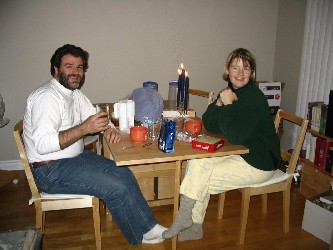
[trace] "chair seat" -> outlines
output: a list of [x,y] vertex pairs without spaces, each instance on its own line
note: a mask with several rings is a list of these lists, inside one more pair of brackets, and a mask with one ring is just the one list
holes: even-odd
[[291,176],[293,176],[292,174],[288,174],[278,169],[278,170],[275,171],[275,173],[272,178],[271,178],[267,181],[263,183],[249,185],[248,187],[259,187],[266,186],[277,183],[281,182],[287,179]]
[[40,193],[41,198],[40,199],[32,198],[29,199],[29,205],[31,205],[37,200],[47,200],[68,199],[76,199],[74,198],[81,199],[92,198],[94,197],[89,195],[71,194],[51,194],[43,192]]

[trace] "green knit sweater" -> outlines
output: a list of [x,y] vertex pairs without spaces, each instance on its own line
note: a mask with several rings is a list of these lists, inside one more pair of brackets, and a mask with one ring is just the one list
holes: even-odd
[[[222,133],[230,143],[237,144],[241,144],[245,146],[250,150],[248,154],[241,155],[247,163],[258,169],[269,171],[273,170],[277,168],[281,159],[279,139],[275,131],[273,120],[269,110],[268,103],[263,93],[253,82],[251,82],[239,89],[233,89],[239,99],[232,104],[228,105],[223,105],[220,107],[216,105],[216,100],[208,107],[202,118],[205,129],[210,132],[215,133]],[[231,83],[228,84],[232,88]]]

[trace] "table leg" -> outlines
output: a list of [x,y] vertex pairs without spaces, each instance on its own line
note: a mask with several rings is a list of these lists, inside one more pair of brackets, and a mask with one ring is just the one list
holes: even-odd
[[[179,193],[180,189],[181,173],[181,169],[182,161],[176,161],[175,176],[174,195],[174,206],[173,219],[174,221],[178,213],[179,207]],[[177,246],[177,236],[176,236],[172,238],[172,250],[176,250]]]
[[103,152],[103,156],[112,160],[114,160],[113,156],[112,155],[108,144],[103,135],[103,147],[102,145]]

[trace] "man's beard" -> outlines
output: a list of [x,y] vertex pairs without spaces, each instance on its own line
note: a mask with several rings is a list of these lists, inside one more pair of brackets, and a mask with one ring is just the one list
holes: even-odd
[[[82,77],[78,74],[73,74],[67,75],[61,72],[59,72],[59,83],[60,83],[66,88],[71,90],[80,89],[84,83],[85,79],[85,75],[82,76]],[[76,82],[69,82],[69,78],[73,76],[78,77],[78,81]]]

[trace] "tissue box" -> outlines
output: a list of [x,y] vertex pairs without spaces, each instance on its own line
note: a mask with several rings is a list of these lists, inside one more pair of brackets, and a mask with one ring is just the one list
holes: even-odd
[[195,149],[204,150],[210,152],[214,152],[218,149],[224,146],[224,139],[213,137],[204,135],[192,141],[192,148]]

